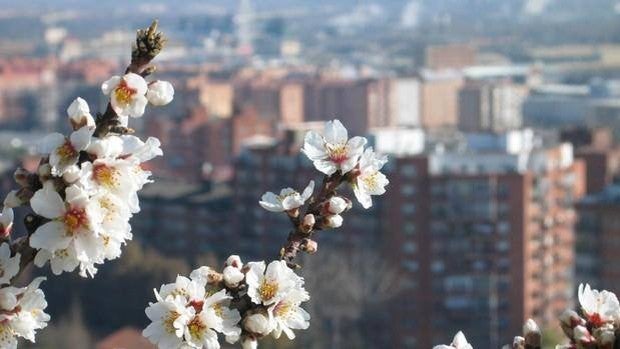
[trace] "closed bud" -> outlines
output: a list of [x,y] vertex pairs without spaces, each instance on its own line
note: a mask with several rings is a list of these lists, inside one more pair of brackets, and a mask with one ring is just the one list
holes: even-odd
[[309,254],[313,254],[317,252],[318,248],[318,243],[315,241],[307,238],[303,240],[301,245],[303,250],[307,253]]
[[19,167],[18,167],[14,173],[14,179],[17,184],[23,187],[25,187],[29,186],[29,182],[30,172],[23,168]]
[[71,103],[67,110],[67,113],[73,130],[77,130],[85,126],[94,127],[96,126],[95,121],[90,112],[89,106],[85,100],[79,97]]
[[525,345],[529,347],[540,348],[542,344],[542,338],[540,330],[537,324],[532,319],[528,319],[525,323],[523,327],[523,332],[525,340]]
[[241,271],[240,269],[233,266],[228,266],[226,267],[225,267],[222,274],[223,274],[223,278],[224,282],[228,287],[233,288],[237,287],[239,283],[243,280],[245,276]]
[[325,226],[329,228],[336,228],[341,227],[343,223],[343,219],[342,216],[338,215],[330,215],[332,216],[327,216],[325,219]]
[[259,313],[255,313],[245,317],[243,321],[243,327],[249,332],[257,335],[264,336],[269,334],[272,330],[273,326],[269,318],[266,314]]
[[581,318],[573,309],[568,309],[562,313],[559,318],[560,324],[562,330],[569,339],[574,339],[574,333],[573,329],[578,325],[585,326],[586,324],[585,319]]
[[525,338],[524,338],[520,336],[515,336],[513,340],[512,347],[514,349],[523,349],[525,346]]
[[243,267],[243,264],[239,256],[237,255],[232,255],[228,257],[226,261],[226,266],[231,266],[240,269]]
[[258,344],[257,340],[253,338],[245,337],[241,342],[242,349],[256,349],[258,348]]
[[614,328],[612,324],[607,324],[595,329],[594,332],[594,336],[596,340],[598,347],[602,349],[612,349],[615,341],[615,337]]
[[346,210],[348,205],[345,199],[341,197],[335,196],[331,198],[327,202],[325,206],[325,209],[329,214],[334,215],[338,215]]
[[3,203],[4,206],[7,207],[14,208],[22,205],[22,204],[26,202],[27,201],[23,201],[17,196],[18,191],[16,190],[11,190],[7,195]]
[[585,345],[590,344],[595,342],[595,341],[594,337],[590,334],[589,330],[584,326],[579,325],[574,328],[573,331],[574,340],[580,344]]
[[65,171],[62,176],[63,180],[68,183],[73,183],[80,179],[81,175],[81,172],[77,165],[73,165],[68,167]]
[[306,214],[303,219],[301,228],[305,233],[309,232],[314,228],[315,220],[315,216],[312,214]]

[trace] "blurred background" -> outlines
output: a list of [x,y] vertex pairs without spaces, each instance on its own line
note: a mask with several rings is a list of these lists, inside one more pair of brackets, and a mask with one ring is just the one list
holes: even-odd
[[[77,95],[87,99],[93,111],[102,110],[107,101],[100,92],[100,82],[125,70],[136,29],[146,27],[154,17],[171,40],[157,63],[156,77],[174,82],[176,93],[173,103],[132,121],[139,134],[159,137],[166,156],[148,163],[157,180],[141,193],[142,212],[132,219],[134,238],[120,259],[106,263],[93,281],[70,274],[51,278],[43,285],[54,321],[32,348],[152,348],[139,334],[147,322],[143,309],[153,297],[152,289],[203,264],[218,266],[233,251],[245,260],[274,258],[289,230],[287,219],[264,211],[257,203],[263,192],[289,185],[301,190],[310,179],[321,179],[299,150],[305,130],[322,128],[322,121],[339,117],[353,135],[366,135],[374,147],[391,158],[385,169],[392,184],[370,211],[351,210],[341,230],[321,232],[319,255],[305,260],[304,275],[313,298],[308,307],[313,317],[311,329],[299,332],[297,342],[269,341],[260,348],[429,348],[434,344],[449,343],[456,330],[463,330],[475,348],[497,348],[510,341],[530,316],[543,326],[547,343],[559,339],[556,316],[573,302],[577,283],[588,281],[594,287],[620,291],[620,184],[615,183],[620,164],[620,2],[613,0],[341,0],[140,1],[0,0],[0,194],[13,188],[12,173],[17,164],[33,170],[38,162],[32,145],[47,132],[68,129],[65,109]],[[30,274],[48,274],[47,268]]]

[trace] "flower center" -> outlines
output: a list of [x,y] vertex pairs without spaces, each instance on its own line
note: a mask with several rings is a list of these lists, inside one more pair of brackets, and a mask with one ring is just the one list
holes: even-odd
[[589,322],[595,327],[597,328],[601,326],[605,323],[601,317],[599,313],[594,313],[588,317]]
[[59,147],[57,148],[56,152],[62,162],[65,162],[69,161],[74,158],[78,155],[78,153],[74,147],[68,139],[66,139],[64,143]]
[[260,287],[259,288],[259,296],[260,294],[262,300],[264,301],[268,301],[274,298],[278,290],[278,284],[273,282],[269,282],[268,280],[264,279],[261,283]]
[[60,258],[67,258],[69,255],[67,249],[61,249],[63,250],[58,250],[54,252],[54,256]]
[[291,304],[283,301],[283,302],[278,303],[275,308],[274,311],[275,316],[279,317],[283,317],[287,315],[290,312],[291,308]]
[[367,188],[372,190],[376,188],[377,184],[377,178],[378,176],[376,172],[373,173],[368,175],[366,175],[361,178],[363,183],[364,183]]
[[190,307],[191,306],[195,309],[196,313],[200,313],[202,311],[204,303],[203,301],[195,300],[194,300],[189,303]]
[[113,188],[117,187],[119,183],[118,178],[118,174],[117,170],[113,167],[108,166],[104,164],[96,164],[93,169],[93,177],[96,182],[104,186],[109,188]]
[[175,333],[174,321],[176,321],[176,320],[180,315],[177,311],[172,311],[167,314],[163,321],[166,332],[170,334]]
[[217,316],[222,317],[223,315],[223,309],[221,304],[219,303],[215,304],[212,307],[214,310]]
[[338,144],[336,145],[328,145],[328,151],[329,159],[333,162],[337,164],[340,164],[348,159],[346,144]]
[[195,316],[188,324],[187,326],[189,330],[190,334],[193,338],[201,339],[204,332],[204,330],[208,327],[198,318],[200,317]]
[[121,80],[121,81],[114,91],[115,97],[118,103],[123,106],[127,106],[131,101],[134,94],[136,94],[137,90],[129,87],[124,79]]
[[63,218],[64,223],[67,229],[67,233],[70,235],[74,235],[80,227],[87,227],[88,221],[85,209],[72,207],[66,212]]

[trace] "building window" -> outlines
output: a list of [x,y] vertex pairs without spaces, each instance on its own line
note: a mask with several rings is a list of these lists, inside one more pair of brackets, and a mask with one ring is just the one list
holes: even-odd
[[408,222],[403,226],[403,230],[406,236],[407,235],[412,235],[415,233],[416,229],[415,225],[412,223]]
[[417,245],[413,242],[407,242],[403,244],[402,249],[405,253],[407,253],[411,254],[416,252],[417,250]]
[[417,170],[415,166],[411,164],[406,164],[408,165],[403,165],[400,171],[401,175],[404,177],[408,178],[412,178],[416,176],[417,174]]

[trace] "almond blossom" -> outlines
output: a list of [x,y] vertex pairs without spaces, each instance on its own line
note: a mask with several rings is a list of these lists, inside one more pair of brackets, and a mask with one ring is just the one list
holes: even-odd
[[101,88],[103,93],[110,96],[110,103],[114,111],[120,116],[141,117],[144,113],[146,105],[148,101],[146,95],[148,88],[147,84],[142,76],[134,73],[128,73],[122,76],[114,76],[102,84]]
[[459,331],[454,337],[452,343],[449,345],[438,345],[433,348],[434,349],[473,349],[472,345],[468,343],[462,331]]
[[157,345],[163,349],[176,349],[180,347],[183,342],[182,338],[186,326],[193,314],[192,309],[185,308],[186,300],[180,296],[163,298],[155,291],[155,296],[158,301],[149,305],[145,312],[147,316],[152,322],[144,329],[143,334],[152,343]]
[[582,310],[586,317],[586,320],[597,328],[605,323],[615,322],[613,321],[620,319],[620,304],[615,294],[605,290],[600,291],[591,289],[589,284],[580,284],[578,290],[578,299]]
[[68,138],[59,133],[53,133],[45,137],[39,144],[39,153],[43,155],[49,155],[49,162],[52,167],[50,172],[55,176],[62,176],[65,171],[70,167],[78,163],[80,152],[86,149],[90,143],[92,134],[94,130],[88,126],[84,126],[71,134]]
[[268,309],[273,318],[275,326],[272,333],[274,338],[278,339],[283,331],[290,340],[294,339],[296,334],[291,330],[296,330],[307,329],[309,326],[310,315],[305,310],[300,307],[301,303],[309,300],[310,298],[307,292],[302,289],[295,289],[290,292],[281,300]]
[[[30,238],[30,245],[34,248],[48,251],[50,258],[57,257],[66,258],[73,255],[82,265],[84,272],[93,270],[92,263],[99,261],[99,254],[102,243],[98,238],[100,230],[101,210],[98,205],[88,198],[87,193],[81,188],[75,185],[66,188],[65,193],[66,197],[64,201],[59,194],[55,191],[51,182],[47,182],[42,189],[38,190],[31,199],[31,205],[35,213],[51,220],[37,228]],[[65,263],[63,270],[68,266]]]
[[347,130],[338,119],[332,121],[326,122],[324,131],[322,135],[314,131],[310,131],[306,134],[302,151],[313,163],[317,170],[327,175],[331,175],[338,171],[343,175],[355,168],[359,159],[363,152],[363,148],[367,142],[366,138],[357,136],[349,139]]
[[274,304],[281,300],[291,291],[303,284],[303,279],[297,275],[288,267],[284,261],[272,261],[266,268],[264,262],[248,262],[249,270],[246,275],[246,282],[248,286],[247,294],[255,304],[260,304],[269,305]]
[[47,305],[44,294],[39,288],[40,283],[46,279],[43,277],[37,277],[26,287],[20,288],[9,286],[0,289],[0,348],[17,348],[17,337],[25,338],[33,343],[35,340],[35,335],[36,331],[46,327],[49,320],[49,315],[44,312]]
[[385,186],[390,183],[387,177],[379,171],[387,161],[387,157],[383,156],[379,156],[374,152],[372,148],[367,148],[359,159],[359,173],[355,178],[353,185],[354,193],[357,199],[366,210],[372,206],[372,195],[381,195],[385,193]]
[[282,212],[296,209],[302,206],[309,199],[313,192],[314,188],[314,181],[310,181],[301,194],[291,188],[285,188],[281,190],[279,196],[272,192],[266,192],[261,198],[260,205],[265,209],[272,212]]

